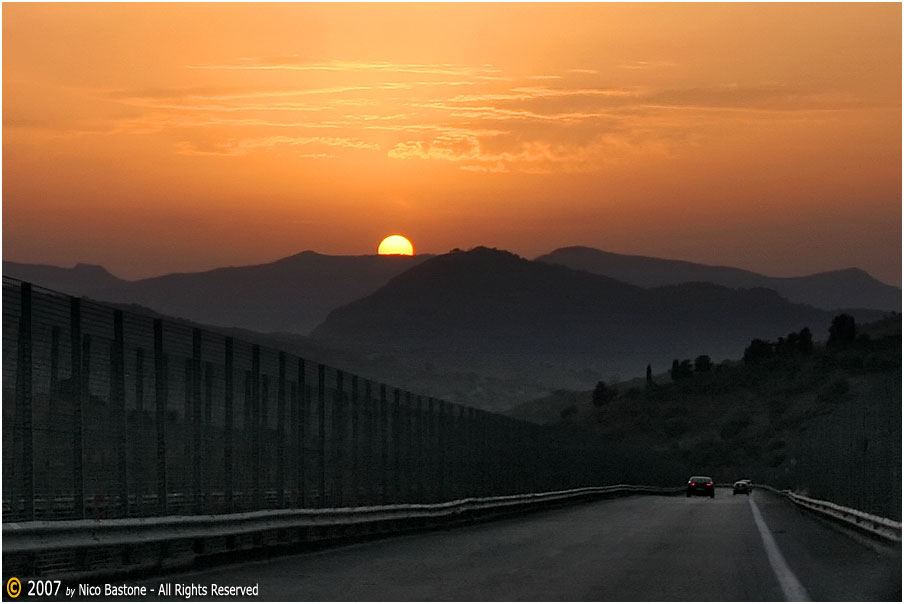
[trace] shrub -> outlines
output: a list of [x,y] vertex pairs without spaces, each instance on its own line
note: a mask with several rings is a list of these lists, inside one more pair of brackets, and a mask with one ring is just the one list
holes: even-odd
[[694,371],[700,373],[704,372],[708,372],[712,370],[713,364],[711,359],[709,355],[701,355],[695,358],[694,365]]
[[776,439],[772,441],[767,445],[767,451],[773,452],[786,447],[786,442],[781,439]]
[[760,363],[770,358],[773,353],[773,345],[766,341],[759,339],[754,339],[745,350],[743,359],[745,364],[753,364]]
[[773,419],[773,421],[782,415],[788,409],[788,403],[786,399],[782,398],[776,398],[768,400],[767,404],[768,410]]
[[607,387],[605,383],[599,380],[593,392],[592,401],[594,406],[599,407],[612,400],[618,395],[617,389]]
[[852,316],[846,314],[842,314],[835,317],[832,321],[829,331],[829,338],[826,345],[830,348],[845,348],[853,344],[856,339],[856,323]]
[[689,358],[679,362],[679,359],[673,360],[672,368],[670,372],[673,383],[683,379],[693,377],[693,365]]
[[776,468],[782,464],[786,459],[786,454],[777,454],[772,457],[768,463],[769,467]]
[[844,377],[840,377],[830,383],[822,388],[817,395],[817,400],[824,402],[836,402],[841,401],[850,390],[850,386],[848,382]]
[[663,417],[667,420],[676,418],[680,417],[684,417],[688,415],[688,410],[686,407],[678,406],[673,406],[666,410]]
[[664,427],[664,432],[666,436],[674,438],[683,435],[689,431],[690,427],[687,421],[681,418],[675,418],[665,422]]
[[721,429],[720,434],[723,440],[728,440],[734,438],[744,430],[751,422],[749,418],[745,417],[730,420],[725,423]]

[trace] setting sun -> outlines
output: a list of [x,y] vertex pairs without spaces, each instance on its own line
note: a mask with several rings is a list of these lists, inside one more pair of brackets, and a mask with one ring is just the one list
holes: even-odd
[[383,239],[379,245],[378,250],[378,255],[414,255],[414,249],[412,244],[406,237],[399,235],[392,235]]

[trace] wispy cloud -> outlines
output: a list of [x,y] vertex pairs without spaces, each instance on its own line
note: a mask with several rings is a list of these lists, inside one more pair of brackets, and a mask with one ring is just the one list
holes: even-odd
[[[638,139],[632,142],[611,134],[602,134],[583,144],[575,144],[568,141],[519,140],[518,136],[501,136],[491,139],[472,136],[438,136],[431,139],[411,140],[399,143],[387,152],[389,158],[401,160],[432,160],[448,162],[465,171],[491,173],[517,172],[539,174],[556,172],[561,173],[576,173],[597,171],[603,165],[617,163],[629,154],[636,153],[642,148],[651,149],[649,142]],[[661,148],[653,152],[662,152]]]
[[494,77],[500,70],[491,65],[472,66],[453,64],[427,64],[376,62],[333,61],[327,62],[312,62],[298,55],[266,58],[243,58],[234,63],[203,65],[186,65],[187,69],[210,70],[276,70],[309,71],[362,72],[385,72],[404,73]]
[[[176,144],[176,153],[183,155],[206,155],[237,156],[246,155],[257,150],[271,150],[281,147],[301,147],[311,145],[321,145],[331,147],[338,147],[367,150],[379,150],[379,146],[358,139],[330,137],[306,137],[273,136],[260,138],[249,138],[205,145],[201,145],[191,141],[181,141]],[[317,158],[335,157],[334,155],[323,153],[302,153],[298,157]]]
[[470,171],[491,172],[507,172],[529,166],[534,170],[546,170],[549,164],[563,162],[565,158],[557,157],[549,144],[537,142],[522,143],[517,149],[511,151],[491,152],[485,149],[480,138],[474,137],[441,136],[428,141],[410,141],[399,143],[387,153],[390,158],[398,159],[438,160],[462,164],[459,168]]
[[643,70],[669,68],[676,67],[678,64],[668,61],[657,61],[635,60],[617,66],[622,69],[633,70]]
[[[318,85],[269,88],[206,85],[177,88],[82,90],[94,103],[118,106],[117,117],[70,124],[67,132],[82,135],[166,135],[180,155],[237,156],[272,152],[291,153],[298,158],[327,159],[360,152],[379,154],[392,161],[437,161],[471,172],[570,172],[591,171],[640,150],[664,154],[693,140],[687,133],[699,130],[699,126],[727,119],[790,119],[789,114],[808,116],[815,111],[842,111],[863,106],[859,99],[827,91],[768,84],[726,84],[691,88],[623,85],[615,78],[609,85],[580,75],[598,75],[597,69],[575,68],[562,71],[562,75],[540,73],[513,77],[493,65],[477,65],[370,62],[315,62],[296,55],[286,57],[246,58],[215,65],[192,65],[190,69],[224,70],[285,69],[332,72],[329,77],[317,78]],[[5,122],[17,138],[40,127],[40,120],[23,121],[10,115]],[[667,61],[634,61],[623,65],[628,69],[651,69],[675,66]]]

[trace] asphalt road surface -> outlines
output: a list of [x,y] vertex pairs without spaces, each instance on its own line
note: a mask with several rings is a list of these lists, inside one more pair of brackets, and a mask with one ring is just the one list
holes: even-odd
[[633,496],[574,506],[487,523],[384,539],[372,542],[242,564],[236,564],[142,581],[146,586],[162,583],[241,585],[258,584],[260,600],[329,601],[675,601],[778,601],[787,599],[901,601],[901,547],[881,546],[822,521],[768,492],[756,491],[749,497],[718,488],[715,498]]

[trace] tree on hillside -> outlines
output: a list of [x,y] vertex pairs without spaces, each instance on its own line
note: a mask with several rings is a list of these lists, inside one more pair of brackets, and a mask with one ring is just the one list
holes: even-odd
[[648,388],[653,386],[652,372],[651,365],[648,364],[646,368],[646,384]]
[[773,345],[766,341],[757,338],[751,341],[750,345],[745,350],[743,359],[745,364],[754,364],[762,362],[770,358],[773,353]]
[[802,354],[810,354],[813,350],[813,343],[812,334],[809,328],[805,327],[799,332],[798,349]]
[[614,399],[618,393],[617,389],[607,387],[603,381],[599,381],[594,390],[592,399],[594,407],[601,407],[606,403]]
[[692,377],[693,375],[693,365],[689,358],[682,361],[675,359],[672,364],[671,375],[673,382]]
[[774,346],[774,351],[776,355],[785,356],[797,354],[811,354],[813,347],[812,335],[809,329],[805,327],[799,332],[792,332],[785,338],[780,337]]
[[775,343],[755,338],[745,350],[744,359],[745,364],[754,364],[778,357],[788,357],[800,354],[809,355],[813,350],[813,341],[812,334],[808,328],[804,327],[800,332],[789,333],[787,337],[779,337]]
[[842,314],[835,317],[832,321],[829,331],[829,338],[826,346],[832,348],[845,348],[853,344],[856,338],[856,326],[854,318],[847,314]]
[[699,373],[708,372],[712,370],[713,364],[709,355],[699,355],[694,362],[694,371]]

